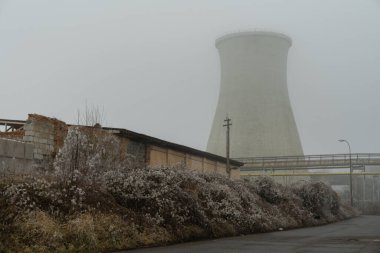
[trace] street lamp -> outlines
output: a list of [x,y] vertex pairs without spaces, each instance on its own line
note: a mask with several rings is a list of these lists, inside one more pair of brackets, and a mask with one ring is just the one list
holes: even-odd
[[340,142],[345,142],[348,146],[349,150],[349,154],[350,170],[350,203],[352,207],[353,205],[353,200],[352,183],[352,166],[351,153],[351,149],[350,145],[348,141],[343,139],[337,140]]

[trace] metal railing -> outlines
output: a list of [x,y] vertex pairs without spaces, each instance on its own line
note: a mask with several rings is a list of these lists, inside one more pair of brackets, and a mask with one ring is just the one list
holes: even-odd
[[[248,167],[254,169],[266,169],[264,168],[272,169],[303,168],[308,169],[321,167],[328,168],[341,168],[348,167],[350,163],[350,154],[325,154],[323,155],[290,156],[262,157],[252,157],[234,158],[232,159],[245,163],[244,167]],[[362,167],[368,165],[380,165],[380,153],[351,153],[351,160],[353,168],[358,167]]]

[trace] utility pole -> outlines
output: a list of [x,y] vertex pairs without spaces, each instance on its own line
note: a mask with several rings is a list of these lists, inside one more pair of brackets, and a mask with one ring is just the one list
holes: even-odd
[[227,162],[226,167],[229,177],[231,177],[230,160],[230,126],[232,125],[231,120],[227,115],[226,119],[224,120],[225,124],[224,123],[223,127],[227,127],[226,134],[226,156]]

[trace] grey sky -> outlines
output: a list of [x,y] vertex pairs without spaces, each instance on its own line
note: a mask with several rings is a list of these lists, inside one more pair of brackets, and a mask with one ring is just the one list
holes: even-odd
[[288,85],[293,107],[305,154],[347,152],[346,146],[336,140],[345,137],[351,142],[353,152],[380,152],[380,0],[194,0],[190,1],[172,0],[60,0],[0,0],[0,118],[25,119],[28,113],[37,113],[61,119],[68,122],[76,122],[76,110],[84,108],[86,102],[104,109],[107,125],[115,127],[125,128],[196,148],[205,149],[217,101],[219,85],[219,59],[214,44],[216,38],[227,33],[245,30],[270,30],[284,33],[292,37],[294,43],[289,52]]

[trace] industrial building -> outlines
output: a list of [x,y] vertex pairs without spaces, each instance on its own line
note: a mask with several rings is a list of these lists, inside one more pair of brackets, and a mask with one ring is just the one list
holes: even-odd
[[[0,132],[0,173],[27,173],[33,163],[55,155],[63,144],[68,128],[73,127],[59,120],[31,113],[26,121],[14,120],[0,120],[0,125],[4,126],[4,132]],[[240,167],[243,163],[232,160],[230,162],[230,169],[228,172],[226,164],[227,162],[225,157],[220,156],[185,146],[173,143],[156,138],[120,128],[101,128],[100,131],[105,131],[114,134],[120,138],[123,148],[128,154],[133,155],[140,166],[149,167],[184,165],[186,167],[193,170],[208,173],[218,173],[236,179],[240,177]]]

